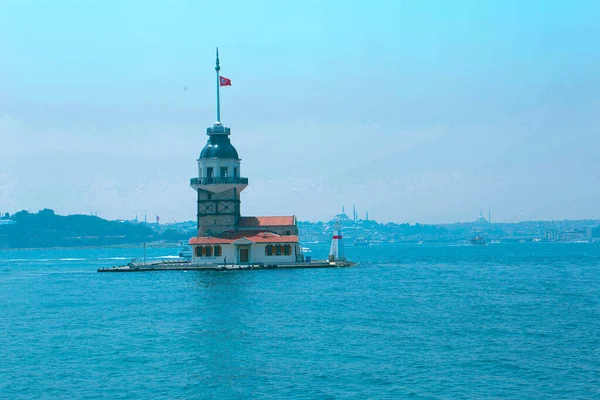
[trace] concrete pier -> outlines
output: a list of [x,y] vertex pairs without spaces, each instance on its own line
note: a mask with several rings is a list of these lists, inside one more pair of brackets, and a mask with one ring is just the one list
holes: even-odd
[[354,266],[354,263],[347,261],[330,262],[325,260],[299,263],[263,264],[248,264],[241,265],[229,264],[225,265],[223,264],[205,265],[193,264],[188,261],[180,261],[166,261],[147,263],[133,263],[123,266],[118,266],[98,268],[96,272],[141,272],[164,271],[197,271],[201,270],[220,271],[243,270],[274,269],[316,268],[326,268],[349,267]]

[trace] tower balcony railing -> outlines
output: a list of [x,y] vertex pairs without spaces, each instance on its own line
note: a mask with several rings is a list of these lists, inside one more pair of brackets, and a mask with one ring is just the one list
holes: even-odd
[[229,135],[230,133],[230,128],[215,124],[213,127],[211,127],[207,128],[207,134],[224,134]]
[[195,178],[190,178],[190,185],[199,185],[220,184],[248,184],[248,178],[236,177],[199,177]]

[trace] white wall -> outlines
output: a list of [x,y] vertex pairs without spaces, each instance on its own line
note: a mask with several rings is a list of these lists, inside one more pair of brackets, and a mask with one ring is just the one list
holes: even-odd
[[296,248],[295,243],[286,243],[291,245],[292,249],[292,255],[275,255],[267,256],[265,251],[267,244],[260,243],[252,244],[252,262],[257,263],[273,264],[280,263],[290,263],[296,261]]
[[[289,243],[292,248],[292,255],[278,255],[267,256],[265,250],[267,244],[259,243],[250,245],[250,263],[262,263],[267,264],[288,263],[292,263],[296,261],[296,253],[297,249],[295,243]],[[196,247],[201,246],[199,245],[192,246],[192,263],[195,264],[206,265],[223,264],[225,256],[227,259],[227,264],[238,263],[237,246],[232,244],[221,244],[222,251],[222,255],[218,257],[196,257]]]
[[224,264],[224,258],[226,258],[228,264],[232,264],[237,262],[237,259],[235,245],[229,244],[221,244],[222,251],[222,255],[217,257],[214,256],[210,257],[196,257],[196,247],[201,245],[195,246],[197,245],[192,246],[192,263],[195,264],[207,265],[208,264]]

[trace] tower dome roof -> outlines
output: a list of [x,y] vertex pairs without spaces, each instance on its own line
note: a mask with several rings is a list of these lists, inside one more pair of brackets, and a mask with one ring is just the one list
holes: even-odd
[[234,159],[239,160],[239,157],[237,151],[231,143],[229,137],[226,135],[210,135],[206,145],[203,149],[200,154],[200,159],[218,158],[221,159]]

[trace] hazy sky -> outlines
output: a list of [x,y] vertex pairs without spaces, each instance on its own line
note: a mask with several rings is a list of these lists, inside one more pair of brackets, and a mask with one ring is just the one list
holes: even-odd
[[296,214],[300,220],[330,219],[343,205],[381,221],[432,223],[471,220],[491,207],[493,220],[600,218],[600,1],[321,1],[47,1],[1,0],[0,5],[0,213],[51,208],[62,214],[95,212],[108,219],[161,216],[163,222],[195,219],[195,194],[188,181],[197,174],[197,156],[207,141],[206,130],[215,120],[214,49],[220,47],[222,74],[232,80],[234,86],[222,89],[222,122],[232,129],[231,139],[242,159],[242,174],[250,179],[250,185],[242,194],[243,215]]

